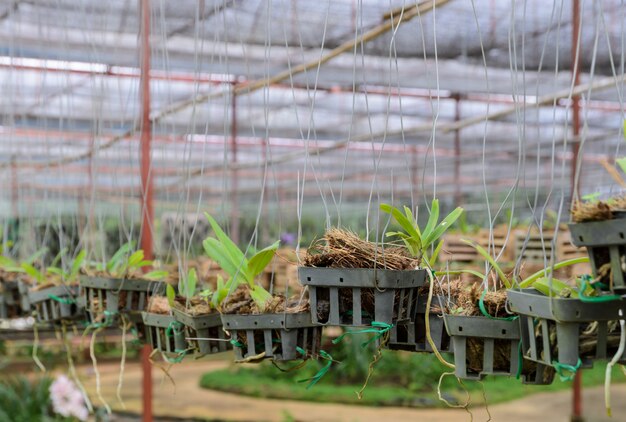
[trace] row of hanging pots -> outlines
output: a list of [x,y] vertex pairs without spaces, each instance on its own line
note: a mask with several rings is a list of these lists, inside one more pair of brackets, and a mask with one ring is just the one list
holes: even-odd
[[84,302],[80,298],[78,285],[57,285],[41,288],[36,288],[18,278],[18,280],[3,283],[3,290],[0,295],[0,318],[16,318],[34,316],[38,322],[47,323],[57,323],[64,320],[73,320],[81,318],[84,314]]
[[[148,338],[153,347],[171,356],[180,357],[183,350],[193,350],[202,355],[233,349],[236,362],[253,362],[265,359],[277,361],[299,360],[319,355],[323,326],[347,326],[366,327],[376,322],[392,325],[398,321],[411,321],[417,297],[417,289],[424,284],[425,270],[398,271],[379,269],[343,269],[302,267],[298,270],[301,284],[309,286],[309,297],[310,311],[294,313],[243,314],[218,314],[194,316],[173,308],[171,320],[157,319],[152,315],[144,313],[144,322],[150,334]],[[183,333],[187,343],[177,345],[171,342],[181,337],[178,333]],[[229,339],[224,338],[224,331],[230,335]]]
[[[145,325],[146,338],[155,348],[177,357],[194,350],[202,354],[218,353],[234,347],[237,361],[253,361],[262,359],[285,360],[298,359],[318,353],[323,326],[367,327],[376,322],[392,325],[388,347],[395,350],[432,351],[430,343],[426,341],[426,298],[417,294],[426,281],[426,270],[347,269],[301,267],[299,271],[300,282],[309,288],[310,313],[286,313],[251,315],[207,315],[195,317],[175,309],[170,316],[143,313],[140,321]],[[616,347],[609,340],[609,334],[624,307],[621,299],[600,303],[586,303],[576,299],[551,298],[530,290],[508,290],[509,309],[520,318],[508,320],[440,314],[432,310],[428,318],[432,340],[439,351],[453,351],[457,376],[470,379],[481,378],[486,375],[520,375],[527,383],[542,384],[552,382],[555,368],[589,366],[594,359],[610,358]],[[73,317],[80,312],[80,296],[84,297],[88,321],[97,324],[104,316],[122,313],[136,314],[144,310],[151,295],[163,295],[163,284],[143,281],[84,277],[81,281],[82,293],[78,294],[77,288],[54,287],[34,292],[21,283],[4,290],[0,310],[8,315],[20,296],[15,291],[21,292],[21,308],[36,309],[39,321],[55,321]],[[574,224],[570,226],[574,243],[588,248],[594,275],[602,268],[611,267],[611,287],[617,294],[624,291],[625,259],[624,219]],[[580,333],[593,322],[597,322],[594,334],[595,346],[591,350],[581,348]],[[443,298],[434,297],[434,304]],[[227,339],[223,329],[230,333]]]

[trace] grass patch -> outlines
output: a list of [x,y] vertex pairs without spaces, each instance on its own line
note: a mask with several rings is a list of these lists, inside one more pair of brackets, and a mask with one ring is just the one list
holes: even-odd
[[[204,373],[199,384],[203,388],[260,398],[296,400],[324,403],[337,403],[373,406],[428,407],[441,407],[446,406],[437,399],[436,382],[425,387],[421,382],[419,390],[376,382],[376,371],[360,401],[355,392],[361,388],[361,384],[340,385],[334,382],[332,376],[323,379],[311,389],[306,390],[306,383],[299,383],[293,375],[285,376],[277,370],[273,376],[267,370],[245,365],[240,365],[231,368]],[[517,399],[532,394],[570,389],[572,383],[559,381],[558,375],[553,384],[546,386],[525,385],[515,378],[499,377],[488,377],[482,383],[488,403],[493,404]],[[583,370],[583,385],[587,387],[600,385],[604,383],[605,362],[597,362],[593,369]],[[449,381],[444,384],[443,392],[449,399],[464,400],[465,393],[453,377],[446,377]],[[464,385],[470,393],[472,403],[477,404],[483,403],[483,389],[480,382],[464,381]],[[614,383],[625,382],[626,378],[620,368],[614,368],[612,378]],[[414,372],[413,378],[419,381],[420,374]],[[340,364],[334,370],[341,371]]]

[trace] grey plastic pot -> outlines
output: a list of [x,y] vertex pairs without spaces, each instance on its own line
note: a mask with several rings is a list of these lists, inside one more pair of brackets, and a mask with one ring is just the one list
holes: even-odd
[[17,281],[7,281],[2,283],[2,291],[0,294],[0,318],[5,319],[13,317],[19,317],[24,315],[23,310],[22,312],[20,293]]
[[[298,271],[300,281],[302,285],[309,286],[309,299],[311,306],[311,320],[317,324],[340,326],[369,326],[373,320],[389,324],[400,322],[410,321],[413,315],[419,287],[424,285],[426,277],[426,270],[352,269],[300,267]],[[366,291],[374,296],[373,315],[365,310],[363,304],[363,295]]]
[[[550,298],[533,289],[507,290],[509,308],[520,315],[521,331],[524,353],[525,358],[552,366],[554,361],[575,367],[580,359],[584,367],[591,367],[593,359],[604,359],[611,358],[618,349],[609,347],[607,343],[609,333],[608,322],[618,320],[618,313],[621,308],[626,316],[625,303],[621,300],[597,303],[586,303],[577,299],[563,298]],[[580,332],[592,322],[597,322],[597,342],[594,352],[590,354],[580,354]],[[551,330],[556,330],[556,344],[550,341]],[[626,354],[621,357],[620,362],[626,362]]]
[[[230,333],[231,339],[234,344],[235,360],[240,362],[249,360],[270,359],[277,361],[287,361],[301,359],[318,353],[320,346],[322,334],[322,327],[312,323],[308,312],[296,313],[252,314],[245,315],[229,314],[222,314],[221,318],[224,329]],[[297,349],[303,349],[307,355],[303,356]]]
[[[98,277],[90,277],[84,276],[80,278],[80,282],[85,300],[85,305],[89,321],[92,322],[97,321],[105,309],[113,315],[123,312],[128,313],[144,311],[151,296],[164,294],[165,290],[165,283],[142,280],[119,279]],[[123,294],[125,297],[125,303],[121,303],[120,299]],[[104,310],[101,305],[95,306],[96,302],[99,304],[106,304]]]
[[[510,321],[504,320],[492,319],[480,316],[469,316],[445,315],[444,319],[447,331],[451,338],[454,351],[455,375],[462,379],[481,379],[488,375],[516,376],[523,364],[523,360],[520,355],[520,328],[518,319]],[[520,375],[524,384],[546,385],[552,383],[555,371],[543,364],[537,364],[535,370],[530,374]],[[482,366],[479,372],[468,367],[469,340],[482,347]],[[510,343],[510,354],[507,359],[505,368],[497,368],[496,353],[497,343]]]
[[[390,338],[388,344],[388,348],[392,350],[401,350],[419,352],[433,352],[432,348],[430,344],[427,340],[426,331],[426,314],[427,294],[418,296],[414,307],[415,311],[413,320],[409,322],[396,324],[390,331]],[[442,308],[438,305],[445,303],[445,297],[441,296],[437,296],[432,298],[431,309],[429,316],[430,335],[437,349],[442,352],[447,352],[451,351],[451,345],[450,338],[445,328],[443,318],[441,313],[432,312],[433,305],[440,309]]]
[[181,356],[190,352],[191,350],[186,340],[183,325],[176,321],[172,315],[165,315],[143,312],[141,314],[144,326],[146,340],[154,349],[169,355]]
[[610,264],[614,291],[621,294],[626,294],[626,218],[617,218],[611,220],[570,224],[569,227],[571,234],[572,242],[577,246],[586,246],[592,270],[595,276],[599,268],[606,264]]
[[39,290],[30,290],[28,293],[28,299],[32,308],[36,311],[36,317],[39,322],[58,322],[62,320],[71,320],[84,318],[84,308],[77,299],[79,295],[79,286],[75,285],[69,286],[61,285]]
[[173,309],[173,313],[174,319],[184,325],[187,338],[192,338],[198,340],[188,340],[189,343],[195,344],[199,354],[204,355],[228,351],[233,348],[222,327],[222,321],[219,313],[195,316],[190,315],[177,309]]

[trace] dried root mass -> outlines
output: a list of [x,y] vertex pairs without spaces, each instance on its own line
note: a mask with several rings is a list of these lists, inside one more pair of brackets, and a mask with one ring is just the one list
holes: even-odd
[[626,195],[614,198],[613,198],[608,201],[584,202],[577,201],[572,208],[572,220],[577,223],[584,222],[609,220],[613,218],[613,212],[624,210],[626,209]]
[[387,246],[361,239],[357,234],[348,230],[336,228],[330,228],[321,239],[316,242],[307,250],[307,254],[304,259],[304,266],[313,267],[346,268],[380,268],[402,270],[415,268],[419,263],[416,259],[410,256],[405,247]]
[[267,303],[262,311],[254,300],[250,296],[248,286],[241,285],[223,301],[221,308],[221,312],[225,314],[258,314],[281,313],[297,313],[310,311],[308,300],[297,297],[288,299],[282,295],[274,295],[271,300]]

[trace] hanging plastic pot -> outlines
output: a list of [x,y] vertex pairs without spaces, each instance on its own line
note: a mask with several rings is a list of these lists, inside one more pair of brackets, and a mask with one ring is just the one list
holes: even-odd
[[21,302],[20,292],[17,281],[4,281],[1,286],[2,290],[0,294],[0,318],[4,319],[20,317],[25,315],[22,309]]
[[488,375],[495,375],[520,377],[525,384],[546,385],[552,383],[555,371],[545,365],[532,363],[524,365],[520,345],[520,326],[518,320],[493,319],[481,316],[469,316],[445,315],[444,319],[447,331],[450,336],[454,353],[455,375],[462,379],[481,379]]
[[189,338],[188,343],[201,355],[213,354],[227,351],[233,348],[228,337],[222,328],[222,320],[219,313],[215,313],[206,315],[190,315],[177,309],[172,309],[174,319],[183,325],[185,330],[186,338]]
[[[426,330],[426,313],[427,295],[419,295],[414,307],[414,317],[412,321],[395,325],[391,330],[388,348],[392,350],[401,350],[419,352],[433,352],[432,348],[427,339]],[[445,297],[441,296],[435,296],[432,300],[428,319],[431,337],[438,351],[445,352],[451,351],[451,345],[450,338],[446,330],[441,311],[440,303],[445,303]]]
[[151,345],[153,349],[161,352],[170,363],[178,363],[183,359],[185,355],[191,353],[193,349],[186,340],[186,336],[183,324],[175,320],[172,315],[167,315],[144,312],[141,312],[143,322],[146,341]]
[[[560,371],[574,372],[581,367],[591,367],[593,360],[611,358],[617,351],[619,338],[618,334],[611,339],[612,326],[617,327],[617,333],[619,333],[618,312],[625,309],[624,302],[617,296],[608,297],[609,300],[591,302],[572,298],[551,298],[533,289],[507,290],[509,308],[520,315],[521,335],[525,359],[553,366]],[[626,355],[622,355],[620,362],[626,362]],[[593,300],[599,298],[587,298]]]
[[605,274],[601,277],[618,294],[626,294],[626,220],[623,213],[613,213],[616,218],[611,220],[577,223],[569,225],[572,241],[577,246],[583,246],[587,248],[593,274],[596,278],[599,274]]
[[98,277],[91,277],[83,276],[80,280],[89,322],[93,323],[102,320],[103,315],[117,315],[121,312],[127,313],[140,312],[145,310],[149,300],[154,295],[163,295],[165,292],[165,283],[145,280],[127,279],[118,279]]
[[320,348],[322,333],[322,327],[316,324],[312,324],[309,312],[294,313],[250,314],[245,315],[231,314],[222,314],[221,318],[224,329],[230,333],[232,343],[235,354],[235,362],[259,361],[265,359],[271,359],[275,361],[286,361],[302,359],[317,355]]
[[84,319],[84,306],[80,303],[79,296],[79,285],[74,285],[68,286],[64,285],[60,285],[39,290],[29,290],[28,295],[28,300],[35,313],[37,321],[42,322],[58,322],[62,320]]
[[300,267],[298,273],[301,284],[309,287],[309,299],[311,307],[311,319],[316,324],[339,326],[368,326],[375,321],[387,324],[395,324],[399,322],[409,322],[413,316],[419,288],[425,284],[426,270],[404,270]]

